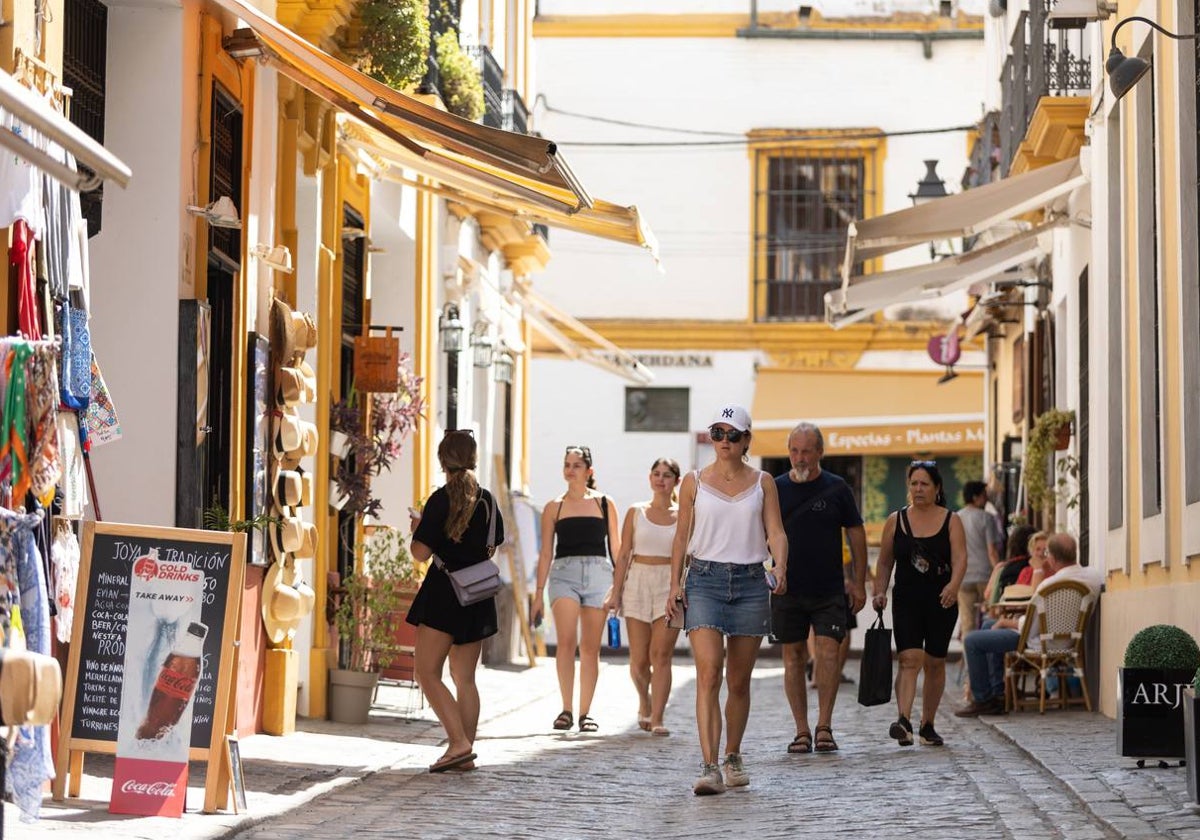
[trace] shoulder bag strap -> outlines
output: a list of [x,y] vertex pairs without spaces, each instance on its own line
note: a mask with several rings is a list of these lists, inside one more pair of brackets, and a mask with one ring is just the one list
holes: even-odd
[[496,546],[497,515],[495,499],[489,492],[488,499],[489,532],[486,545],[489,558],[493,552]]

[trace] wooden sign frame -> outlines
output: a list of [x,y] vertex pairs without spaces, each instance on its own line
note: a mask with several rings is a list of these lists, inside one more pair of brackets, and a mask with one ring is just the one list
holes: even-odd
[[240,752],[240,743],[236,733],[230,733],[225,737],[226,770],[229,776],[234,814],[239,814],[248,811],[245,782]]
[[203,813],[213,813],[227,805],[231,782],[225,744],[234,688],[237,640],[240,624],[240,602],[244,584],[246,560],[246,534],[237,533],[87,521],[83,525],[80,565],[75,604],[81,613],[74,622],[64,687],[55,778],[52,785],[52,798],[61,802],[65,795],[79,797],[84,758],[87,752],[116,755],[117,741],[75,737],[74,728],[83,634],[90,618],[82,614],[89,602],[94,541],[97,534],[140,539],[148,542],[169,541],[230,546],[230,558],[215,690],[210,739],[207,747],[190,746],[187,760],[207,762]]

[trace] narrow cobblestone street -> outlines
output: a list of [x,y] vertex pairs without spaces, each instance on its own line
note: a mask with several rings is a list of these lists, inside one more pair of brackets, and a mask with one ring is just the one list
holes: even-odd
[[653,737],[634,727],[635,697],[622,660],[606,660],[601,671],[599,699],[592,712],[602,728],[599,735],[553,733],[549,724],[560,708],[556,693],[539,697],[482,724],[477,772],[434,775],[423,771],[441,750],[431,745],[419,764],[409,761],[334,791],[285,816],[269,820],[238,835],[249,840],[348,838],[353,836],[484,837],[831,837],[863,832],[877,837],[1102,838],[1122,836],[1092,818],[1063,784],[990,726],[951,717],[954,665],[937,725],[948,746],[900,748],[885,736],[893,707],[862,708],[856,704],[853,685],[843,685],[834,723],[840,751],[833,754],[787,755],[784,748],[792,735],[778,660],[763,660],[756,670],[752,715],[744,750],[751,787],[708,798],[694,798],[690,787],[700,767],[692,717],[694,693],[690,666],[679,658],[672,706],[668,709],[669,738]]

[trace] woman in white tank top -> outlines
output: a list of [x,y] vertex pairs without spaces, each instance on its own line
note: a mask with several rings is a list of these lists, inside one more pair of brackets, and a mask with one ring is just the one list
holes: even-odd
[[671,586],[670,561],[678,514],[677,488],[682,474],[678,463],[669,458],[658,458],[650,468],[649,481],[653,496],[651,501],[636,504],[629,509],[625,518],[621,540],[621,551],[616,558],[613,587],[605,601],[605,609],[619,611],[626,621],[630,658],[630,673],[639,697],[638,722],[640,729],[665,737],[670,732],[664,724],[664,714],[672,683],[671,664],[679,630],[667,627],[666,606]]
[[[786,590],[787,539],[783,527],[776,486],[771,477],[746,463],[751,438],[749,413],[741,406],[729,405],[717,411],[709,430],[716,456],[714,463],[683,478],[678,525],[672,552],[672,588],[667,608],[669,619],[682,609],[696,667],[697,722],[704,765],[692,790],[698,795],[723,793],[727,786],[742,786],[750,783],[739,751],[749,713],[751,675],[763,637],[770,634],[770,593],[783,594]],[[722,726],[720,699],[723,662],[727,690],[726,717],[728,724],[723,775],[717,762]],[[774,558],[773,581],[769,584],[764,564]],[[690,556],[685,586],[681,581],[685,555]]]

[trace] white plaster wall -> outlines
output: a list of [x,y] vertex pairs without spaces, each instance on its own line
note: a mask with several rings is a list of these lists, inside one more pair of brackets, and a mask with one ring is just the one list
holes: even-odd
[[190,189],[190,159],[184,157],[185,137],[193,136],[196,108],[196,66],[186,58],[184,17],[182,9],[111,6],[109,16],[105,145],[134,169],[129,188],[105,187],[102,232],[90,241],[91,323],[93,346],[120,417],[123,439],[93,450],[92,459],[101,511],[107,521],[174,526],[178,312],[181,283],[192,243],[182,234]]
[[[370,282],[372,323],[403,328],[398,334],[401,350],[413,354],[416,324],[414,303],[415,287],[415,244],[410,231],[405,229],[403,219],[416,201],[416,192],[410,188],[386,181],[377,181],[372,186],[370,244],[383,250],[370,254]],[[412,443],[410,438],[401,457],[392,467],[373,480],[372,487],[384,504],[378,522],[407,532],[409,527],[407,508],[413,504],[413,468]]]
[[651,464],[659,457],[673,457],[685,471],[711,462],[711,447],[695,445],[695,431],[706,430],[720,406],[736,402],[750,409],[753,400],[754,369],[759,356],[753,351],[714,352],[712,368],[655,368],[654,387],[689,387],[689,431],[676,433],[624,432],[625,380],[584,363],[550,358],[534,359],[530,401],[533,424],[531,463],[531,497],[539,506],[565,490],[561,469],[566,445],[585,444],[592,449],[598,487],[614,498],[622,511],[632,503],[650,497],[647,477]]
[[[550,107],[635,122],[733,133],[733,137],[707,137],[601,124],[539,109],[538,130],[558,142],[584,184],[599,197],[639,207],[660,241],[666,276],[659,275],[644,254],[631,247],[552,230],[553,261],[539,284],[545,296],[580,317],[655,317],[741,319],[749,315],[753,172],[746,146],[737,141],[754,128],[877,128],[893,131],[972,125],[980,118],[985,63],[983,41],[936,42],[927,61],[918,42],[784,41],[708,38],[541,38],[535,43],[540,90]],[[908,196],[924,172],[923,159],[936,158],[949,190],[954,191],[968,160],[965,132],[887,138],[882,187],[884,212],[911,206]],[[733,139],[735,145],[656,148],[596,148],[579,144],[598,141],[685,141]],[[886,269],[928,260],[928,250],[918,248],[887,258]]]

